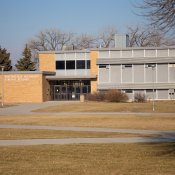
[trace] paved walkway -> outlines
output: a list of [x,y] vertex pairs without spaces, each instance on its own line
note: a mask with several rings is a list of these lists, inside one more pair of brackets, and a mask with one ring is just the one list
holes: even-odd
[[149,134],[156,134],[159,136],[147,137],[132,137],[126,138],[128,137],[118,138],[79,138],[59,139],[30,139],[10,140],[0,140],[0,146],[15,145],[31,145],[52,144],[68,144],[89,143],[148,143],[169,142],[175,142],[175,131],[164,131],[146,130],[126,129],[121,129],[105,128],[101,128],[81,127],[69,127],[49,126],[29,125],[18,125],[0,124],[0,128],[10,128],[31,129],[38,129],[59,130],[63,130],[80,131],[101,132],[109,132],[128,133]]
[[157,115],[165,117],[167,114],[168,116],[170,115],[175,117],[175,113],[155,113],[157,112],[152,113],[132,112],[32,112],[32,111],[37,109],[44,108],[51,106],[59,105],[65,103],[77,103],[80,101],[47,101],[49,102],[39,103],[33,103],[23,104],[19,104],[15,106],[6,107],[4,108],[0,108],[0,116],[19,115],[88,115],[86,114],[91,115],[127,115],[125,114],[130,115]]

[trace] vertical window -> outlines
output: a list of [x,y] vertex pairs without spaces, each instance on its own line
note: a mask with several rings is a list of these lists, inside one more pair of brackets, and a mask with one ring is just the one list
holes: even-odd
[[56,70],[61,70],[65,69],[65,61],[56,61]]
[[90,60],[87,60],[87,69],[88,69],[92,68],[90,66]]
[[66,69],[75,69],[75,61],[73,60],[69,61],[66,61]]
[[79,69],[85,69],[85,60],[77,60],[76,64],[77,62],[76,68]]

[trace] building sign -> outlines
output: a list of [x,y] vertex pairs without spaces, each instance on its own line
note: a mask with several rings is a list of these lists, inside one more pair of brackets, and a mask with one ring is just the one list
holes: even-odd
[[29,81],[29,80],[34,78],[38,78],[38,76],[34,75],[5,75],[4,77],[5,81]]

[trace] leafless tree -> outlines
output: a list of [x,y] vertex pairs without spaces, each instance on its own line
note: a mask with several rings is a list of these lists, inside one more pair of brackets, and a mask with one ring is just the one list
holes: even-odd
[[112,26],[108,26],[104,28],[100,33],[98,39],[99,37],[98,41],[99,45],[98,43],[99,47],[105,48],[114,47],[114,37],[116,33],[117,35],[117,31],[116,27]]
[[95,47],[96,43],[96,39],[97,41],[96,37],[92,36],[93,35],[83,34],[79,34],[81,35],[77,35],[74,40],[73,43],[72,43],[75,49],[79,49],[79,50],[92,48]]
[[63,46],[67,45],[65,44],[70,44],[73,37],[73,34],[71,33],[62,32],[61,30],[55,29],[47,29],[49,30],[42,31],[34,38],[30,40],[28,44],[31,49],[37,51],[47,51],[62,50]]
[[152,25],[159,27],[159,29],[167,32],[172,30],[175,29],[175,0],[143,0],[143,2],[141,5],[137,5],[137,7],[141,8],[142,11],[144,16],[148,18],[151,22]]
[[143,27],[137,26],[133,26],[135,27],[128,27],[128,32],[130,40],[130,44],[129,42],[130,47],[158,47],[168,45],[168,43],[170,44],[169,40],[166,37],[164,33],[159,30],[154,28]]

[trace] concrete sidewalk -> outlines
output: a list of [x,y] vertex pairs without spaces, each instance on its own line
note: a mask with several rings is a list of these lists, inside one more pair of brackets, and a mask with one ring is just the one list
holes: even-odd
[[0,146],[25,145],[39,145],[64,144],[80,144],[87,143],[85,144],[95,143],[93,144],[100,143],[159,143],[164,142],[162,143],[169,142],[175,142],[175,139],[165,138],[158,137],[154,138],[133,137],[131,138],[79,138],[61,139],[35,139],[17,140],[0,140]]
[[175,113],[159,113],[153,112],[155,113],[149,112],[150,113],[142,112],[31,112],[34,110],[44,108],[51,106],[54,106],[64,104],[78,103],[80,101],[47,101],[49,102],[37,103],[19,104],[15,106],[11,106],[3,108],[0,108],[0,116],[7,116],[24,115],[22,116],[29,115],[36,115],[34,116],[41,115],[141,115],[143,116],[156,115],[164,117],[167,115],[175,117]]
[[105,128],[101,128],[81,127],[69,127],[49,126],[44,126],[34,125],[36,126],[30,125],[16,125],[2,124],[1,123],[0,128],[9,128],[30,129],[38,129],[59,130],[63,130],[78,131],[99,132],[109,132],[128,133],[149,134],[157,134],[157,136],[143,137],[132,137],[126,138],[128,137],[118,138],[72,138],[66,139],[68,138],[62,139],[31,139],[11,140],[0,140],[0,146],[17,145],[31,145],[60,144],[70,144],[91,143],[150,143],[171,142],[175,142],[175,131],[164,131],[146,130],[126,129],[121,129]]

